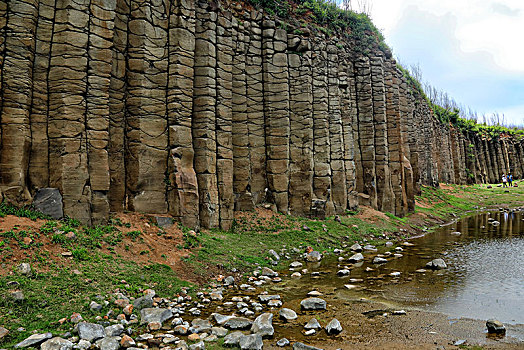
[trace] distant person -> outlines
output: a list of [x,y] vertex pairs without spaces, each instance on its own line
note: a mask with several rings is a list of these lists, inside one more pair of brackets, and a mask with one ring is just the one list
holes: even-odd
[[508,177],[508,181],[509,187],[512,187],[513,185],[513,178],[512,174],[509,174]]
[[502,182],[503,188],[506,188],[507,186],[507,178],[505,174],[503,174],[502,177]]

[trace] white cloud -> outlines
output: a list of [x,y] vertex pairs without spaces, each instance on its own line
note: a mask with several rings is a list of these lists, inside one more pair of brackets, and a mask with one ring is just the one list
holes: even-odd
[[503,0],[488,2],[484,0],[427,0],[423,1],[413,0],[369,0],[373,3],[371,16],[378,27],[384,30],[386,37],[398,26],[404,11],[410,7],[414,6],[420,10],[439,16],[450,15],[457,19],[456,36],[459,41],[461,49],[467,52],[480,51],[486,51],[493,55],[495,61],[501,68],[512,71],[524,72],[524,64],[522,60],[524,56],[524,47],[521,43],[524,32],[524,3],[520,0]]
[[524,1],[517,0],[368,0],[373,3],[371,16],[376,26],[383,31],[387,42],[392,46],[394,54],[406,64],[419,64],[425,79],[438,88],[448,92],[456,101],[482,113],[490,114],[494,112],[504,113],[508,122],[524,125],[524,110],[522,104],[524,100],[524,46],[521,42],[524,35]]

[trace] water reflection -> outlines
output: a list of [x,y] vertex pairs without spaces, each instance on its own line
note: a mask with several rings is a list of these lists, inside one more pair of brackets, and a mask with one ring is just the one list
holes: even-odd
[[[479,319],[497,318],[503,322],[516,323],[524,323],[524,224],[522,212],[513,213],[492,211],[465,218],[446,226],[427,236],[414,240],[417,246],[404,248],[403,257],[395,258],[390,254],[388,264],[378,265],[372,264],[372,256],[368,255],[360,268],[334,259],[323,261],[321,265],[307,267],[312,271],[322,272],[319,276],[305,276],[299,280],[288,282],[284,292],[290,296],[307,288],[325,289],[330,286],[337,290],[337,295],[342,298],[354,298],[364,295],[368,297],[378,298],[400,306],[408,305],[430,311],[437,311],[456,317],[469,317]],[[419,272],[415,271],[424,267],[427,262],[441,256],[448,264],[448,270]],[[349,277],[341,278],[336,276],[337,270],[349,265],[352,269]],[[344,284],[355,284],[356,288],[349,290],[344,289]],[[390,276],[391,272],[401,272],[399,277]],[[352,279],[362,279],[362,282],[351,283]],[[492,224],[493,220],[501,222],[497,227]]]

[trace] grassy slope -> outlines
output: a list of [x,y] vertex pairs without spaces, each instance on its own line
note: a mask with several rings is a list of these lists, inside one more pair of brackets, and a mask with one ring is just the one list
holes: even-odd
[[[140,264],[97,249],[102,241],[117,246],[122,243],[122,234],[117,225],[103,226],[92,229],[81,228],[72,220],[61,222],[49,221],[33,232],[14,230],[0,233],[0,256],[3,262],[13,267],[19,263],[9,260],[9,252],[13,244],[23,245],[23,237],[28,235],[38,240],[39,235],[47,235],[53,242],[71,250],[74,254],[73,261],[69,266],[61,266],[49,261],[45,254],[37,253],[26,258],[37,271],[31,276],[21,276],[15,272],[0,277],[0,325],[9,329],[12,333],[0,343],[0,347],[8,347],[28,336],[32,330],[52,331],[58,334],[70,330],[67,324],[60,326],[56,321],[77,311],[90,321],[96,316],[89,311],[88,303],[99,295],[106,296],[118,289],[127,291],[130,296],[140,296],[140,290],[151,287],[161,296],[172,297],[184,286],[192,285],[179,279],[170,267],[158,264]],[[248,272],[255,264],[269,265],[267,250],[273,249],[279,252],[284,249],[291,253],[291,248],[296,247],[303,251],[306,246],[311,246],[320,251],[328,251],[341,246],[342,240],[348,243],[365,238],[379,244],[384,240],[384,236],[402,238],[417,231],[423,225],[431,225],[453,214],[460,215],[470,210],[487,206],[518,206],[524,204],[524,182],[522,187],[512,189],[507,193],[501,188],[487,189],[485,185],[467,186],[450,185],[443,189],[423,188],[422,195],[417,198],[417,212],[405,218],[398,218],[392,215],[375,217],[371,222],[360,219],[358,214],[343,216],[340,223],[331,218],[319,221],[278,215],[262,218],[255,213],[248,213],[237,219],[234,228],[229,232],[214,230],[204,232],[196,237],[184,232],[185,247],[193,247],[192,254],[186,260],[187,266],[202,275],[209,274],[209,266],[216,265]],[[61,242],[52,229],[55,225],[58,229],[75,231],[78,240],[72,242]],[[12,302],[7,294],[14,289],[22,290],[26,299],[21,303]],[[34,216],[32,212],[17,212],[21,216]],[[46,264],[45,272],[38,272],[39,264]],[[17,288],[7,284],[12,281],[19,283]],[[82,275],[73,274],[74,269],[82,270]],[[26,331],[16,332],[17,327],[24,327]],[[103,309],[103,315],[110,309],[111,305]]]

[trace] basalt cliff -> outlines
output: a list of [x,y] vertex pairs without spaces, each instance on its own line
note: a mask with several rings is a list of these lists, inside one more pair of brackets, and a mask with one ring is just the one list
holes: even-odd
[[519,179],[524,171],[524,142],[513,137],[489,137],[461,131],[438,121],[424,97],[412,87],[389,53],[374,47],[364,51],[354,41],[307,26],[296,28],[244,3],[180,0],[13,0],[0,2],[0,189],[6,201],[20,205],[30,203],[35,193],[41,188],[57,188],[63,196],[64,213],[90,225],[106,221],[110,212],[131,211],[171,215],[188,227],[231,227],[235,210],[249,210],[262,204],[291,215],[320,216],[342,213],[361,204],[401,216],[414,209],[414,197],[423,185],[494,182],[510,170]]

